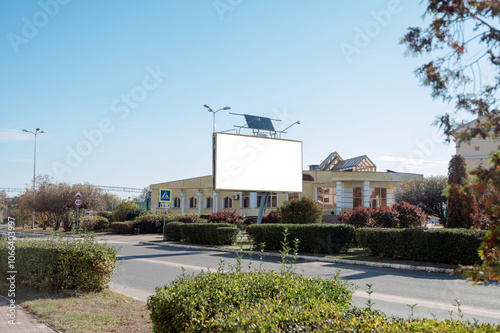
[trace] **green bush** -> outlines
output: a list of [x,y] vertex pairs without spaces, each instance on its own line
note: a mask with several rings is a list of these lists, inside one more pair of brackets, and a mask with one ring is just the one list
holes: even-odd
[[134,232],[134,223],[136,222],[112,222],[111,225],[111,229],[113,234],[133,234]]
[[172,222],[166,223],[164,231],[164,236],[165,240],[172,241],[180,241],[181,239],[181,226],[185,223],[176,221]]
[[103,212],[98,212],[97,215],[100,216],[104,217],[105,218],[110,222],[114,222],[113,218],[113,214],[112,212],[102,211]]
[[367,250],[370,255],[384,257],[425,262],[469,265],[481,262],[478,253],[478,249],[481,243],[480,238],[484,237],[485,232],[480,230],[458,229],[394,229],[372,228],[361,228],[356,231],[356,237],[359,245]]
[[278,251],[282,249],[282,245],[285,229],[287,229],[289,234],[287,238],[291,247],[294,239],[299,239],[299,245],[298,250],[302,253],[337,253],[346,251],[354,238],[355,232],[354,228],[349,225],[321,224],[312,225],[280,224],[261,224],[259,225],[252,225],[248,226],[247,231],[254,244],[258,247],[263,243],[265,244],[265,249],[273,251]]
[[222,245],[219,240],[217,229],[221,227],[231,227],[237,229],[234,225],[226,223],[198,223],[188,224],[190,223],[181,225],[181,239],[186,242],[194,244],[211,245]]
[[235,243],[236,243],[239,234],[239,230],[238,228],[230,227],[219,227],[217,230],[218,236],[218,240],[220,245],[231,245]]
[[141,215],[146,213],[146,210],[144,208],[140,207],[133,201],[124,201],[118,205],[115,209],[113,213],[113,221],[130,221]]
[[80,226],[79,226],[82,231],[96,231],[108,229],[110,225],[109,221],[105,218],[101,216],[96,215],[94,216],[89,216],[83,217],[81,221],[80,222]]
[[347,283],[337,278],[333,279],[312,278],[290,273],[260,272],[247,273],[237,272],[204,272],[190,276],[182,275],[168,286],[158,287],[155,294],[149,298],[148,303],[154,332],[268,332],[277,332],[293,323],[308,323],[325,320],[334,316],[337,311],[342,313],[349,307],[353,291],[349,287]]
[[200,213],[199,218],[204,220],[208,220],[211,214],[201,214]]
[[308,197],[305,196],[297,200],[292,200],[287,202],[277,209],[278,218],[282,223],[291,224],[308,224],[321,223],[323,214],[321,206],[316,202]]
[[[62,238],[53,238],[49,240],[31,240],[27,239],[17,240],[15,245],[16,257],[16,286],[28,286],[39,289],[66,290],[99,291],[105,288],[111,279],[116,261],[116,249],[106,245],[98,244],[94,239],[88,238],[66,240]],[[10,245],[5,237],[0,240],[0,277],[3,281],[7,278],[8,260]]]
[[331,279],[311,278],[288,272],[224,272],[220,269],[216,272],[202,272],[196,275],[182,275],[168,285],[156,288],[156,293],[149,298],[147,305],[153,325],[153,332],[337,332],[492,332],[499,332],[500,326],[491,324],[478,324],[450,319],[443,321],[432,319],[405,319],[389,317],[378,311],[353,306],[351,301],[353,292],[351,285],[336,276]]

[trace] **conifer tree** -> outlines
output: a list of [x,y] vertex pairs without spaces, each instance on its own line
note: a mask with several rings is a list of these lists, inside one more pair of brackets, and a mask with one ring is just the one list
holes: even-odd
[[447,208],[447,217],[446,228],[471,228],[473,221],[472,215],[476,212],[474,197],[467,193],[468,190],[460,187],[467,183],[467,174],[465,160],[461,155],[454,155],[450,161],[448,171],[448,176],[449,192]]

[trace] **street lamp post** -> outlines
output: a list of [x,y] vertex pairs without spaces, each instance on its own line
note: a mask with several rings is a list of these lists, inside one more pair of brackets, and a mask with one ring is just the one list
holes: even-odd
[[[36,174],[36,140],[37,134],[43,133],[47,133],[46,132],[42,130],[41,132],[39,128],[36,128],[35,132],[24,129],[21,131],[31,133],[34,135],[34,164],[33,183],[33,195],[35,194]],[[32,228],[33,229],[34,229],[35,221],[35,210],[33,209]]]
[[[214,192],[215,190],[215,176],[214,178],[215,172],[215,128],[216,130],[215,117],[216,113],[222,110],[227,110],[231,109],[231,108],[227,106],[222,108],[215,111],[208,105],[206,104],[203,106],[208,109],[208,111],[213,113],[213,123],[212,144],[212,170],[213,186],[212,188]],[[213,199],[212,207],[214,214],[215,212],[215,200],[214,201]],[[215,195],[214,194],[214,199],[215,199]]]
[[208,109],[208,111],[213,113],[213,135],[215,132],[215,117],[216,113],[222,110],[227,110],[231,109],[231,108],[227,106],[222,108],[215,111],[208,105],[206,104],[203,106]]

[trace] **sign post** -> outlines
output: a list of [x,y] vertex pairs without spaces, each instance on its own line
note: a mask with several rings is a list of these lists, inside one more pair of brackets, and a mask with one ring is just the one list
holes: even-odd
[[171,197],[172,190],[170,189],[159,189],[159,195],[158,199],[159,203],[159,207],[164,209],[163,228],[163,242],[165,239],[165,223],[166,213],[170,207]]
[[77,209],[76,226],[76,231],[78,234],[79,230],[79,207],[82,205],[83,201],[83,197],[79,189],[75,195],[75,199],[74,204],[76,205]]

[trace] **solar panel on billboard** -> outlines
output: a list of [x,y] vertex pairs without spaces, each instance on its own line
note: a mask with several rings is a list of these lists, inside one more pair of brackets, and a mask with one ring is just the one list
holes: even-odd
[[244,116],[246,121],[249,128],[262,130],[271,131],[275,131],[274,127],[270,118],[263,117],[250,115],[245,114]]
[[267,191],[280,192],[302,192],[302,142],[298,141],[222,133],[216,133],[215,140],[214,163],[214,189],[219,190],[250,191],[263,192]]

